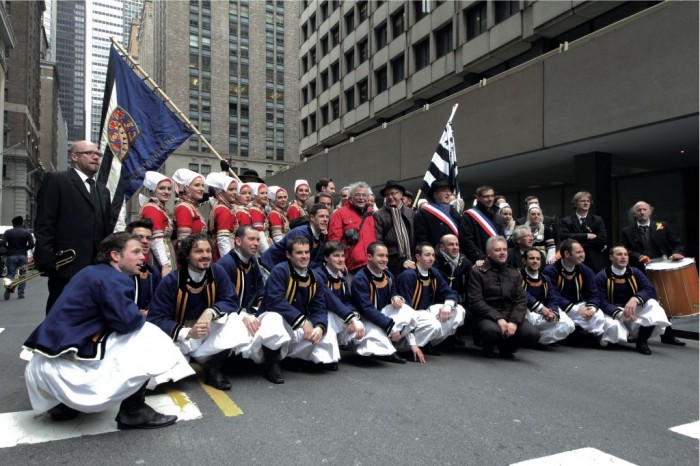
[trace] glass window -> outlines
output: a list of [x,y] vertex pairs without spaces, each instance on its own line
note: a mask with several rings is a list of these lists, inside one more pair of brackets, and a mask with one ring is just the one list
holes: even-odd
[[366,20],[368,15],[368,4],[367,0],[360,0],[362,1],[358,1],[357,6],[359,18],[360,23]]
[[352,10],[347,14],[345,16],[345,34],[347,35],[354,30],[355,26],[354,21],[354,10]]
[[391,59],[392,79],[392,84],[394,85],[404,80],[405,78],[405,60],[403,54],[392,60]]
[[501,22],[515,14],[519,11],[519,0],[501,0],[494,3],[495,23],[497,24]]
[[404,9],[402,8],[391,16],[392,28],[392,39],[394,39],[400,35],[405,32]]
[[387,90],[388,84],[387,67],[385,66],[375,71],[376,94],[379,94]]
[[471,40],[473,39],[487,30],[487,5],[485,1],[482,1],[472,7],[465,10],[465,16],[467,40]]
[[330,104],[331,116],[331,121],[336,120],[340,115],[340,102],[339,98],[335,98],[337,99],[332,100]]
[[338,24],[331,29],[331,46],[334,47],[338,45],[340,41],[339,26]]
[[358,87],[358,91],[359,105],[368,101],[368,81],[369,80],[365,79],[361,81],[360,81],[357,86]]
[[428,15],[427,6],[428,2],[420,0],[413,0],[413,4],[415,16],[415,21],[417,22]]
[[358,43],[358,53],[359,63],[364,63],[368,58],[368,41],[369,40],[365,39]]
[[435,33],[436,51],[436,57],[439,58],[448,54],[453,51],[452,30],[452,22],[450,22]]
[[428,38],[414,45],[414,51],[416,67],[416,71],[424,68],[429,65],[430,61],[429,46],[429,40]]
[[349,89],[344,92],[345,98],[346,110],[349,111],[355,108],[355,92],[353,87]]
[[354,50],[351,50],[345,53],[345,68],[347,73],[351,72],[355,68],[354,59]]
[[386,46],[388,41],[387,38],[387,24],[385,23],[375,28],[375,36],[376,50],[380,50]]

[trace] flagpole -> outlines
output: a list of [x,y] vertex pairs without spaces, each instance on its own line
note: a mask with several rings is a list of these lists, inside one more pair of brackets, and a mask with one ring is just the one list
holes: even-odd
[[[110,39],[111,42],[130,64],[132,68],[139,72],[153,89],[153,90],[166,104],[170,106],[173,111],[188,127],[191,130],[195,133],[203,144],[218,158],[222,161],[227,162],[208,141],[198,129],[177,106],[163,91],[160,87],[150,76],[117,41],[112,35]],[[229,165],[228,173],[239,182],[241,181]]]

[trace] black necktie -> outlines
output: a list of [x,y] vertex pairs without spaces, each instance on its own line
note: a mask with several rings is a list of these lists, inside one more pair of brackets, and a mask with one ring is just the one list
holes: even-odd
[[91,199],[93,203],[97,206],[99,205],[99,197],[98,197],[96,184],[94,179],[90,178],[89,177],[86,181],[90,186],[90,190],[89,194]]
[[646,225],[640,225],[639,227],[641,234],[643,244],[644,248],[644,253],[647,253],[648,245],[648,240],[647,236],[648,228],[650,228]]
[[579,218],[581,226],[584,226],[586,217],[581,217]]

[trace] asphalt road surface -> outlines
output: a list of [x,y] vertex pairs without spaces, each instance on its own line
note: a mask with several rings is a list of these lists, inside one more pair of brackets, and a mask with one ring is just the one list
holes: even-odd
[[193,377],[160,389],[146,401],[179,413],[182,418],[175,426],[151,431],[116,431],[115,412],[85,415],[66,423],[53,423],[46,414],[31,411],[23,376],[25,363],[18,357],[24,339],[42,319],[47,295],[45,278],[30,281],[25,300],[0,301],[0,364],[0,462],[5,465],[180,464],[239,464],[440,465],[579,464],[697,465],[699,461],[698,342],[689,340],[683,349],[661,344],[657,339],[651,343],[652,356],[642,356],[626,345],[606,350],[564,346],[547,351],[524,349],[512,361],[483,359],[475,347],[431,357],[426,364],[393,365],[345,355],[338,372],[285,372],[286,384],[273,386],[248,364],[233,364],[228,371],[234,387],[229,393],[209,389]]

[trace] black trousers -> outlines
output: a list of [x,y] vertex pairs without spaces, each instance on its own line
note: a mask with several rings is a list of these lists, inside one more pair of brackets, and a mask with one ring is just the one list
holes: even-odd
[[51,308],[62,292],[65,287],[69,282],[70,278],[57,277],[49,277],[48,280],[49,298],[48,296],[46,307],[47,316]]
[[540,333],[529,321],[525,320],[519,325],[515,333],[512,337],[504,338],[499,325],[494,321],[487,319],[481,319],[478,324],[479,331],[485,348],[496,346],[511,352],[522,346],[534,345],[539,341]]

